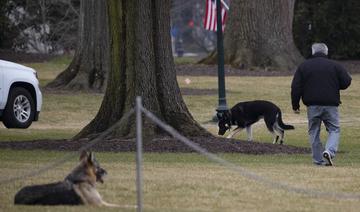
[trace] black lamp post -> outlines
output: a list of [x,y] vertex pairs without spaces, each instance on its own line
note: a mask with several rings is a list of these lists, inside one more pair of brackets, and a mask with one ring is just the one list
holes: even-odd
[[217,41],[218,61],[218,102],[217,115],[221,116],[224,111],[228,110],[227,104],[226,101],[225,80],[224,65],[224,55],[222,26],[221,5],[221,0],[216,0],[217,24]]

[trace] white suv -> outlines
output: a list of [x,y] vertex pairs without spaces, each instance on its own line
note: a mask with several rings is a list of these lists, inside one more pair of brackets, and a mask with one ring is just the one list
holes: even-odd
[[42,105],[42,94],[39,88],[39,82],[37,78],[37,74],[34,69],[8,61],[0,60],[0,119],[7,128],[28,128],[33,121],[37,121]]

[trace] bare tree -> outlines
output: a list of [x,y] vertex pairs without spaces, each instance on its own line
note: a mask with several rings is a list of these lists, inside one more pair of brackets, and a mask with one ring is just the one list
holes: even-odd
[[17,50],[30,52],[51,54],[56,53],[61,53],[66,48],[71,48],[73,45],[75,40],[77,28],[77,21],[78,15],[76,7],[77,7],[77,0],[54,0],[50,1],[42,0],[25,1],[19,0],[10,0],[5,2],[5,14],[9,22],[10,29],[17,33],[12,39],[13,45],[12,47]]
[[[293,69],[302,61],[302,57],[294,44],[292,32],[292,25],[295,0],[232,0],[224,36],[224,51],[225,63],[236,67],[245,68],[272,68],[284,71]],[[206,63],[216,63],[217,52],[213,52],[201,62]]]
[[[119,120],[123,120],[122,125],[113,131],[113,136],[128,137],[135,137],[135,125],[133,119],[125,119],[127,112],[133,107],[136,96],[142,96],[144,106],[165,121],[185,135],[191,136],[210,135],[207,131],[200,126],[192,117],[183,101],[177,81],[171,49],[170,34],[170,1],[156,0],[107,0],[109,15],[110,39],[111,43],[110,50],[110,70],[108,84],[102,104],[96,117],[79,133],[77,137],[87,137],[93,134],[98,134],[107,129]],[[145,121],[144,126],[144,134],[147,136],[157,136],[162,134],[158,128],[152,123]]]

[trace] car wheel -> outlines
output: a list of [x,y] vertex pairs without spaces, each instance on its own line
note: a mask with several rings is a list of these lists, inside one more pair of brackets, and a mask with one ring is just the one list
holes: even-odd
[[35,111],[35,107],[34,100],[29,91],[24,88],[20,87],[16,87],[12,89],[11,88],[8,101],[4,110],[3,117],[3,121],[4,125],[8,128],[28,128],[31,124],[34,119]]

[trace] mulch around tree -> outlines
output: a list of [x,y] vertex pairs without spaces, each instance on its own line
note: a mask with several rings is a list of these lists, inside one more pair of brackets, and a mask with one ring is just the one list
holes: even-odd
[[[214,137],[194,137],[189,139],[201,147],[212,153],[237,153],[261,155],[262,154],[308,154],[312,151],[308,148],[298,147],[284,144],[284,145],[257,142],[253,141],[247,141],[218,137],[212,136]],[[81,139],[79,140],[44,140],[0,142],[0,149],[27,150],[44,150],[67,151],[77,151],[83,146],[89,143],[89,139]],[[166,152],[171,153],[185,153],[196,152],[182,142],[176,139],[169,137],[162,137],[164,138],[144,139],[143,142],[143,146],[144,152],[151,152],[162,153]],[[104,140],[95,144],[90,150],[98,152],[132,152],[136,151],[136,141],[133,139],[128,140],[116,139]]]

